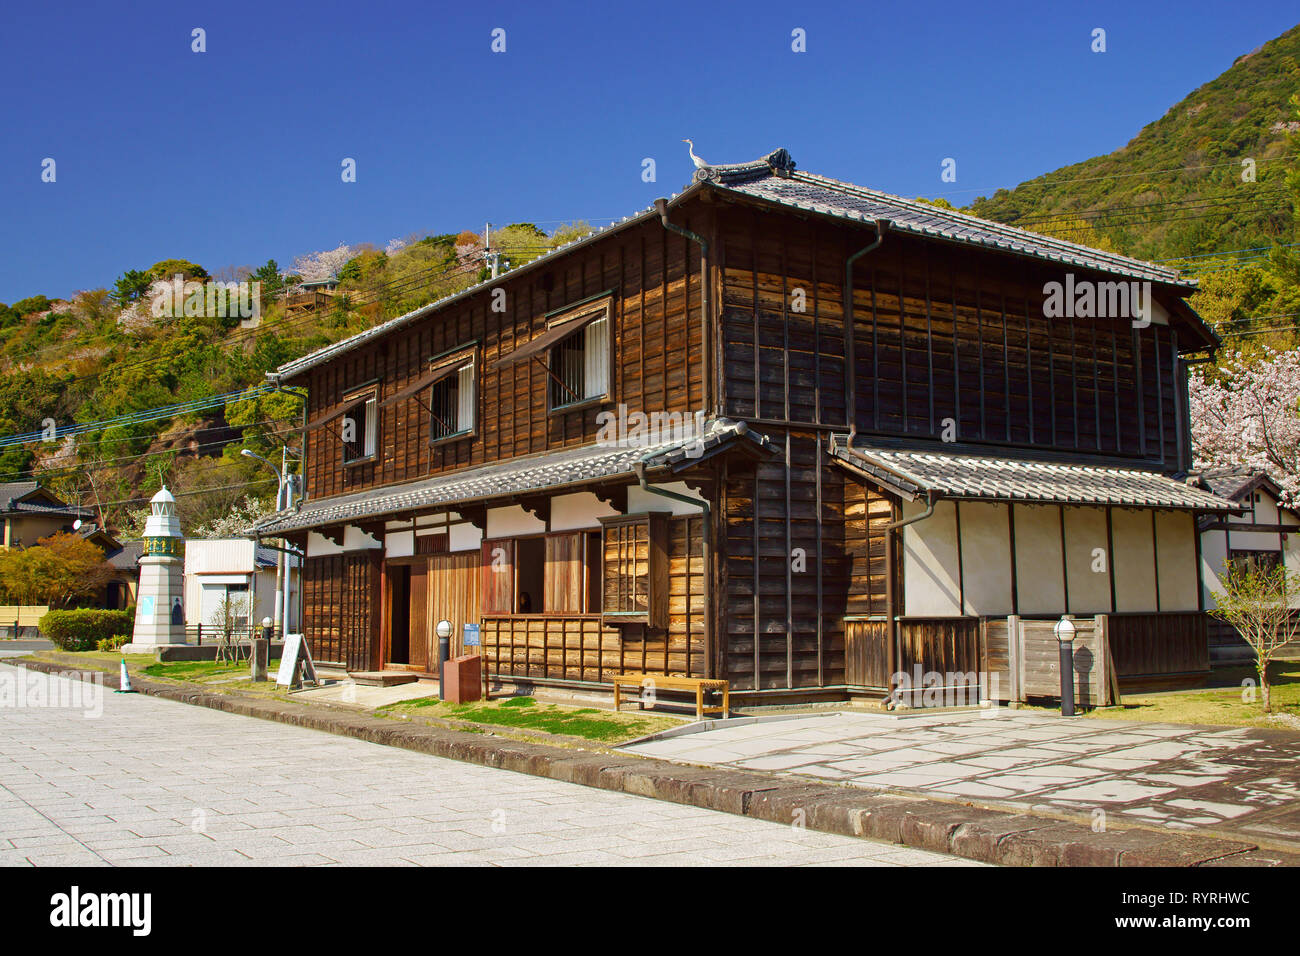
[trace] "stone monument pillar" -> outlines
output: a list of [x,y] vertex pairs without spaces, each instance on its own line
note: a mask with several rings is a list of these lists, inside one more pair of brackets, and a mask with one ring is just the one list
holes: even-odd
[[162,647],[186,644],[183,602],[183,569],[182,556],[184,541],[176,515],[174,498],[164,486],[151,500],[151,513],[145,525],[136,613],[132,641],[123,647],[123,653],[151,653]]

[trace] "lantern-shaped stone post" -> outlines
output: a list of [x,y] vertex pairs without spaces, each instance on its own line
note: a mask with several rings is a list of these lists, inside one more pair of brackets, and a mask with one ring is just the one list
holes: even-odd
[[186,644],[183,593],[183,552],[184,540],[175,511],[175,499],[164,486],[151,500],[151,513],[145,525],[136,613],[132,641],[122,649],[128,653],[150,653],[162,647]]

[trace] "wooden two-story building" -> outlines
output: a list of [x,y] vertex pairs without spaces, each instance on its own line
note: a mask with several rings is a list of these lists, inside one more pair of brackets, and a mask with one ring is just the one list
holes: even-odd
[[303,626],[316,658],[360,671],[391,667],[436,672],[436,620],[479,624],[489,671],[502,682],[601,685],[620,673],[652,672],[724,677],[743,698],[880,696],[897,671],[1005,669],[1008,635],[1020,622],[1072,613],[1104,620],[1116,671],[1123,677],[1200,675],[1208,666],[1195,517],[1235,508],[1186,476],[1191,462],[1184,366],[1218,342],[1184,300],[1193,287],[1167,269],[811,174],[781,149],[757,162],[701,169],[684,192],[512,271],[282,366],[271,382],[305,388],[305,498],[295,510],[264,520],[255,534],[288,536],[305,550]]

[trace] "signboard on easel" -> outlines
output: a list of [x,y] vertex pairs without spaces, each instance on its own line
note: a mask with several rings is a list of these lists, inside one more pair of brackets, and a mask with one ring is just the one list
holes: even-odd
[[[275,686],[293,688],[304,682],[319,683],[304,635],[300,633],[286,635]],[[298,676],[301,667],[301,682]]]

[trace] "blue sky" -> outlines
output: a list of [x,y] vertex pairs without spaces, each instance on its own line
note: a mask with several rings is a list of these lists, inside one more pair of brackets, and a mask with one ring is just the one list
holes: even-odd
[[[525,220],[551,229],[561,221],[618,218],[680,188],[691,175],[683,136],[713,163],[745,161],[784,145],[803,168],[906,195],[946,195],[957,204],[1122,145],[1176,101],[1297,21],[1284,4],[1227,7],[1220,2],[1146,3],[743,3],[425,3],[378,0],[302,4],[252,3],[49,3],[5,3],[0,25],[0,302],[110,285],[122,271],[181,256],[214,270],[353,243]],[[957,183],[940,182],[940,163],[957,159]],[[1094,27],[1107,30],[1107,53],[1089,50]],[[659,164],[656,184],[640,180],[645,156]],[[491,53],[491,30],[506,29],[506,53]],[[791,30],[806,30],[807,53],[791,52]],[[191,29],[205,29],[207,52],[191,52]],[[344,157],[357,160],[357,182],[341,182]],[[55,159],[57,182],[41,183],[41,162]]]

